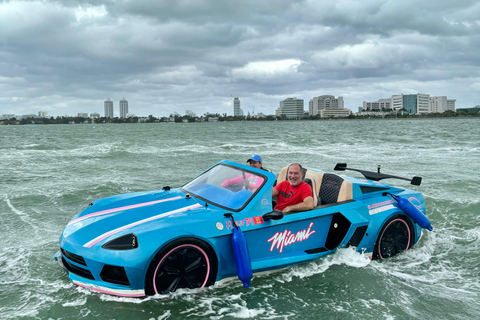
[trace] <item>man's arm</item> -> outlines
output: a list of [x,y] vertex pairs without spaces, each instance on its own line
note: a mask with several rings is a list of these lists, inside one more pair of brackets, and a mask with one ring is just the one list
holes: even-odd
[[286,207],[281,211],[285,213],[286,213],[294,211],[304,211],[313,209],[313,198],[312,196],[308,196],[301,202],[297,204],[290,206]]
[[278,196],[279,192],[276,188],[273,187],[272,190],[272,197]]

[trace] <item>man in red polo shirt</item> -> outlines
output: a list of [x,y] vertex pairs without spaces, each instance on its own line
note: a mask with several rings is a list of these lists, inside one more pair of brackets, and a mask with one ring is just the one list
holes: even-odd
[[277,196],[277,204],[274,209],[286,213],[294,211],[304,211],[313,209],[313,199],[311,187],[307,183],[303,181],[303,171],[301,165],[297,163],[294,163],[289,166],[287,174],[287,180],[283,181],[272,189],[272,196]]

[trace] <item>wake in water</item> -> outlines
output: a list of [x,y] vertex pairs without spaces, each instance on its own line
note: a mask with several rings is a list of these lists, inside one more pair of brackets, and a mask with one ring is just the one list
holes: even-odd
[[[8,319],[94,319],[98,318],[133,319],[283,319],[476,319],[480,313],[480,222],[478,142],[471,135],[479,129],[479,120],[441,119],[420,121],[339,121],[255,123],[228,123],[160,126],[152,125],[98,125],[93,132],[91,126],[3,126],[2,137],[10,143],[1,145],[0,162],[5,167],[0,184],[1,245],[0,254],[0,317]],[[58,238],[64,226],[92,200],[126,192],[161,189],[165,185],[180,186],[217,161],[224,159],[245,163],[245,158],[258,153],[263,157],[265,166],[275,171],[292,162],[299,162],[308,167],[331,171],[337,162],[345,162],[354,167],[373,170],[381,163],[383,172],[404,176],[419,175],[424,178],[418,189],[425,195],[427,214],[434,227],[414,248],[391,259],[372,261],[349,248],[340,250],[335,254],[273,273],[255,277],[251,288],[247,289],[236,279],[223,285],[204,289],[179,291],[172,295],[134,299],[120,298],[91,292],[73,285],[52,258],[58,247]],[[291,132],[279,138],[272,136],[272,132]]]

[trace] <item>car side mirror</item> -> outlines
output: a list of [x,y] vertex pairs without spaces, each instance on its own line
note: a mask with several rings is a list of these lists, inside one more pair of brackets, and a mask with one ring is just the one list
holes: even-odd
[[278,210],[274,210],[270,212],[263,215],[263,219],[264,221],[275,220],[279,220],[283,218],[284,217],[284,213],[282,211]]

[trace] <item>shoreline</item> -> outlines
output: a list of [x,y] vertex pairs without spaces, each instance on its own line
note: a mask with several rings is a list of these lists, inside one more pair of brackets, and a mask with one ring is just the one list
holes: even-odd
[[284,122],[295,121],[328,121],[332,120],[336,121],[343,120],[414,120],[437,119],[463,119],[480,118],[480,114],[463,114],[447,115],[437,115],[433,116],[429,115],[419,115],[389,116],[385,117],[381,116],[356,116],[352,115],[348,117],[311,118],[295,119],[259,119],[252,117],[245,119],[233,119],[229,118],[225,120],[219,119],[215,121],[208,121],[208,118],[201,121],[161,121],[158,119],[151,121],[137,121],[131,121],[135,118],[119,118],[107,119],[103,118],[93,119],[88,119],[76,117],[39,118],[30,118],[19,120],[7,119],[9,120],[0,120],[0,125],[53,125],[76,124],[133,124],[156,123],[214,123],[218,122],[222,123],[235,122],[271,122],[280,121]]

